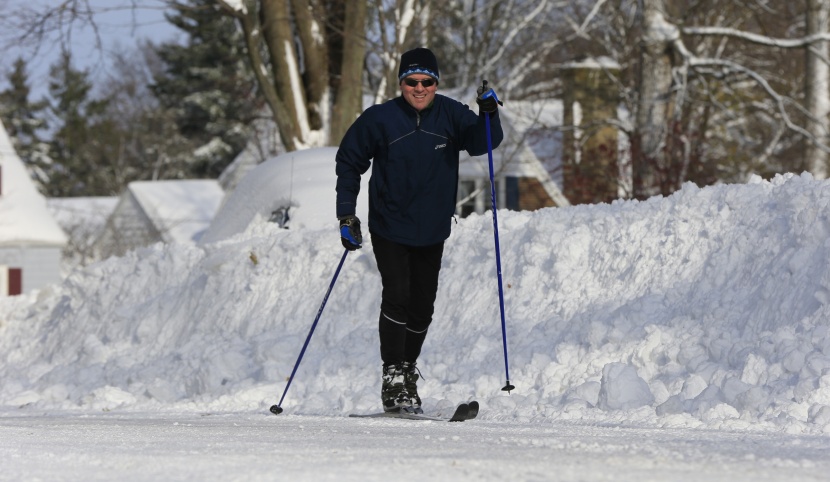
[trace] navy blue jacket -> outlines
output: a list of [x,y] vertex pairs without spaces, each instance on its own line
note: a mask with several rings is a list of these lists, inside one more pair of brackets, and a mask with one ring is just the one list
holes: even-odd
[[[468,106],[448,97],[437,94],[432,104],[418,113],[402,96],[366,109],[346,132],[336,156],[337,192],[337,217],[354,214],[361,176],[372,166],[372,172],[369,184],[369,231],[386,239],[409,246],[426,246],[440,243],[448,238],[455,209],[458,183],[459,151],[465,150],[472,156],[487,154],[487,140],[484,114],[476,114]],[[492,147],[496,148],[504,137],[497,111],[490,115]]]

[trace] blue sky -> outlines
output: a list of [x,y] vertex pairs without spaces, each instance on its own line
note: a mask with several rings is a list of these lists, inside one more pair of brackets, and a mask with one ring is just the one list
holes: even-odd
[[[86,2],[95,10],[94,20],[97,27],[97,33],[92,27],[78,23],[73,24],[73,28],[64,30],[62,35],[52,34],[37,52],[34,45],[22,45],[16,40],[21,31],[14,32],[4,24],[0,36],[0,45],[5,53],[0,58],[0,88],[6,88],[6,77],[16,59],[20,56],[27,60],[33,89],[33,101],[45,95],[48,78],[49,67],[59,57],[62,41],[71,49],[76,67],[88,69],[94,78],[104,77],[109,67],[109,58],[111,53],[118,50],[129,50],[146,38],[158,42],[177,38],[178,30],[167,22],[164,17],[165,0],[77,0],[82,4]],[[0,11],[6,19],[27,12],[41,12],[58,4],[60,0],[0,0]]]

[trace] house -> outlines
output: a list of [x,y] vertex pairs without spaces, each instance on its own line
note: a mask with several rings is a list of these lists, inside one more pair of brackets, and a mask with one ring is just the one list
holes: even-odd
[[559,66],[563,83],[562,116],[559,125],[563,126],[560,159],[563,180],[562,184],[564,193],[573,204],[609,203],[631,192],[630,169],[630,146],[628,137],[620,127],[627,124],[630,117],[621,101],[618,80],[621,68],[617,62],[607,57],[580,57]]
[[[562,99],[506,100],[499,113],[506,138],[494,153],[495,175],[499,207],[516,210],[534,210],[542,207],[589,203],[610,202],[629,193],[631,184],[629,141],[620,126],[627,125],[630,116],[620,101],[616,80],[621,66],[608,57],[581,57],[559,66],[563,85]],[[460,193],[469,197],[459,199],[467,204],[460,206],[461,212],[489,210],[489,183],[480,179],[485,169],[469,170],[474,164],[462,158]]]
[[61,253],[67,242],[67,237],[48,210],[45,197],[40,194],[33,183],[24,164],[15,151],[2,123],[0,123],[0,296],[16,295],[42,288],[47,285],[61,281]]
[[[521,210],[532,210],[555,206],[562,207],[570,204],[560,189],[562,182],[560,165],[562,148],[561,133],[549,128],[543,129],[539,127],[561,125],[562,113],[562,101],[552,100],[543,102],[512,101],[499,112],[504,138],[500,146],[493,151],[493,167],[497,201],[499,209]],[[482,213],[491,208],[491,193],[488,155],[472,157],[463,151],[460,158],[458,203],[456,212],[463,217],[473,212]]]
[[166,180],[164,181],[137,181],[129,183],[106,222],[101,233],[93,244],[96,257],[102,259],[111,256],[120,256],[131,250],[147,246],[159,242],[168,243],[195,244],[207,228],[219,208],[224,193],[217,180]]
[[98,260],[94,248],[94,243],[100,235],[108,219],[118,202],[118,197],[113,196],[109,197],[85,197],[47,198],[47,207],[56,221],[68,237],[68,242],[64,249],[62,260],[64,274],[76,268],[87,265]]

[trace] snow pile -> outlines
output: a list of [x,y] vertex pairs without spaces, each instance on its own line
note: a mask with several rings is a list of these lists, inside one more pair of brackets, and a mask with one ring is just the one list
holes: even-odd
[[[490,216],[474,216],[458,221],[446,246],[434,321],[419,364],[425,378],[420,390],[427,408],[447,406],[472,397],[482,402],[482,418],[533,421],[580,420],[592,423],[823,433],[830,432],[830,219],[830,183],[788,174],[767,182],[757,178],[748,184],[699,188],[690,184],[668,198],[499,214],[512,395],[499,391],[505,381]],[[0,405],[33,409],[68,408],[96,409],[264,411],[280,397],[342,253],[336,228],[282,230],[272,223],[257,223],[232,239],[200,247],[158,245],[96,264],[69,277],[63,285],[39,292],[39,298],[0,299]],[[378,410],[380,365],[376,338],[380,283],[369,242],[365,249],[349,255],[283,406],[288,413],[337,415]]]

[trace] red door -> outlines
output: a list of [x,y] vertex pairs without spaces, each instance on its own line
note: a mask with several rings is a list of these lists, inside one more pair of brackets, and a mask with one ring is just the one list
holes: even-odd
[[9,291],[8,295],[18,295],[22,294],[22,268],[9,268],[8,273],[9,287]]

